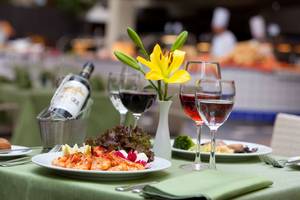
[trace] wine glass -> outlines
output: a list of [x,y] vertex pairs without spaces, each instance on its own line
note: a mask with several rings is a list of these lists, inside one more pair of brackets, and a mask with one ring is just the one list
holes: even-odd
[[147,88],[146,80],[142,79],[141,78],[139,74],[124,74],[122,80],[120,84],[119,89],[120,98],[123,104],[128,110],[132,112],[135,120],[134,119],[134,124],[133,129],[137,126],[138,121],[142,114],[143,113],[152,106],[153,103],[156,99],[156,92],[152,89],[148,87]]
[[110,99],[112,103],[115,108],[120,114],[120,124],[123,125],[125,124],[126,116],[126,115],[128,111],[121,101],[119,93],[119,85],[120,85],[123,73],[114,73],[110,72],[108,78],[108,83],[107,87],[109,94]]
[[[211,80],[203,79],[198,81],[197,85],[196,94],[196,105],[200,115],[206,125],[209,127],[211,136],[211,148],[209,166],[210,169],[216,169],[215,152],[216,145],[216,141],[215,136],[218,129],[228,118],[232,110],[234,102],[235,94],[235,85],[234,81],[230,80],[227,81],[223,80]],[[212,99],[202,98],[208,95],[215,96],[218,98]]]
[[[189,61],[186,65],[185,69],[191,73],[191,79],[190,81],[180,85],[180,92],[179,96],[182,107],[186,115],[194,121],[197,129],[197,143],[195,151],[195,159],[194,163],[192,163],[181,165],[181,168],[189,170],[194,170],[199,171],[208,167],[202,164],[201,163],[200,147],[201,143],[201,129],[203,122],[197,110],[195,102],[195,90],[196,80],[206,78],[216,80],[221,78],[221,74],[219,64],[214,62],[194,61]],[[213,98],[215,97],[210,95],[205,98]]]

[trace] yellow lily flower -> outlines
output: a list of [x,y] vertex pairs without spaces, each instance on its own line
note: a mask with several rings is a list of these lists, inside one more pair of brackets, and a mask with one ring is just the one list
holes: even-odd
[[156,44],[150,56],[150,61],[147,60],[139,56],[137,58],[138,61],[149,68],[151,70],[145,75],[146,79],[151,80],[162,80],[166,83],[183,83],[189,80],[190,80],[190,74],[185,70],[179,70],[180,67],[184,60],[185,55],[185,51],[175,50],[174,52],[170,52],[166,55],[163,54],[161,48],[158,44]]

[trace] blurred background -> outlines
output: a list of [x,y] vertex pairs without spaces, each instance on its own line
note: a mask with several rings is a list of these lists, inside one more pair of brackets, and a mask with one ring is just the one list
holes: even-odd
[[[124,66],[114,58],[112,52],[117,49],[136,57],[138,53],[126,34],[126,29],[129,25],[140,34],[147,49],[151,51],[156,42],[167,48],[182,30],[189,30],[189,39],[183,48],[187,53],[186,60],[210,60],[220,62],[223,78],[236,80],[237,96],[234,110],[228,121],[220,129],[219,138],[233,139],[266,144],[270,143],[276,114],[280,112],[300,114],[300,25],[297,21],[300,17],[300,0],[211,0],[207,1],[189,0],[34,0],[0,0],[0,137],[10,138],[14,144],[33,145],[40,145],[39,132],[36,117],[49,103],[59,79],[69,73],[78,73],[83,63],[89,60],[94,62],[96,68],[91,80],[94,103],[88,125],[88,136],[96,135],[119,123],[118,114],[110,102],[105,91],[108,73],[121,71]],[[178,86],[173,86],[172,91],[175,95],[170,116],[170,128],[172,135],[183,134],[194,135],[195,131],[192,122],[184,114],[178,101]],[[141,119],[140,126],[150,133],[155,133],[158,117],[156,104]],[[197,69],[192,73],[197,74]]]

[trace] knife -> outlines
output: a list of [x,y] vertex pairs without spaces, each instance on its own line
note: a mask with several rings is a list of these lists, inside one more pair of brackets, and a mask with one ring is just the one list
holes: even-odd
[[300,163],[300,158],[299,158],[292,160],[288,160],[286,163],[286,164],[291,165]]
[[17,149],[6,149],[0,150],[0,154],[8,154],[9,153],[18,151],[23,152],[31,150],[31,148],[21,148]]

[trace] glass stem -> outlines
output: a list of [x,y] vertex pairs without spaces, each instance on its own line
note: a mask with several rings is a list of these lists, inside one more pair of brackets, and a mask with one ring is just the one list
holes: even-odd
[[194,162],[197,167],[197,164],[200,168],[201,162],[201,155],[200,151],[201,143],[201,139],[202,125],[200,124],[196,124],[197,132],[197,141],[195,155],[195,160]]
[[120,113],[120,125],[125,125],[126,118],[126,114],[128,113]]
[[133,136],[132,135],[133,128],[134,130],[137,126],[138,121],[141,115],[142,114],[133,114],[134,118],[134,124],[129,133],[129,137]]
[[216,169],[215,153],[216,145],[216,141],[215,137],[217,130],[218,129],[214,129],[212,130],[211,128],[210,132],[211,136],[211,150],[210,155],[209,168],[212,169]]
[[133,129],[136,128],[136,127],[138,123],[139,117],[140,119],[141,114],[133,114],[134,118],[134,124]]

